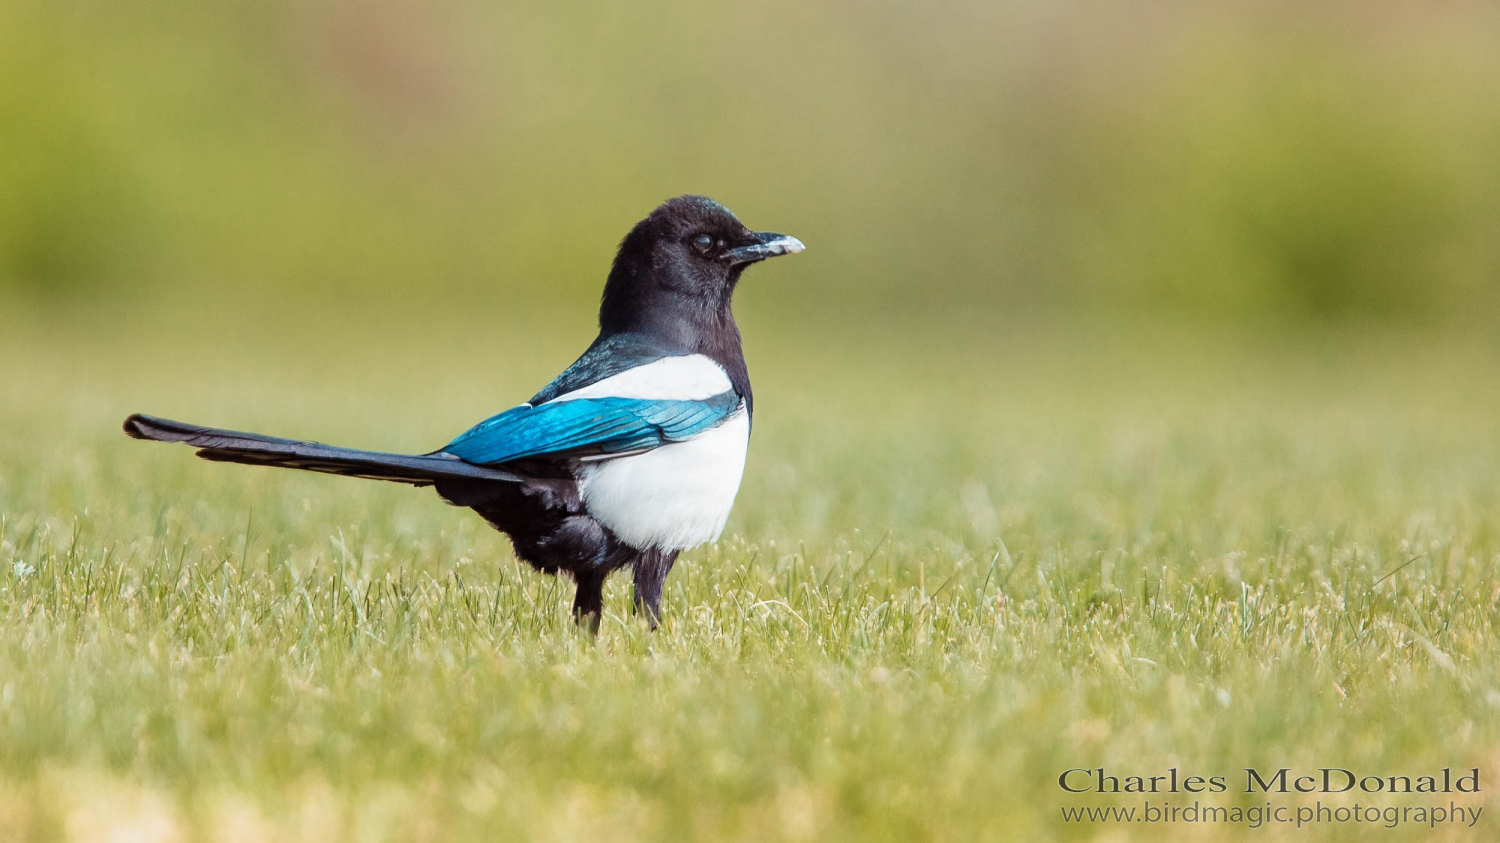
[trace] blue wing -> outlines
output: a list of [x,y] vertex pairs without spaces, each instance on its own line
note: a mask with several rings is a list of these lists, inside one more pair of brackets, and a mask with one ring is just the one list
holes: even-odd
[[702,400],[661,400],[609,397],[555,401],[536,406],[522,405],[485,420],[461,435],[440,451],[474,464],[490,465],[539,456],[582,456],[615,454],[652,449],[671,442],[683,441],[713,427],[734,413],[742,400],[733,390]]

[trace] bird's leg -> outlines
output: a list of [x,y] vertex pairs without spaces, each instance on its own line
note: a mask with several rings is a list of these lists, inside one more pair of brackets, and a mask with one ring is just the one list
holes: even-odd
[[655,549],[649,549],[638,556],[634,563],[634,607],[636,612],[644,614],[651,629],[655,630],[659,623],[662,592],[666,577],[678,555],[678,551],[667,552]]
[[592,634],[597,635],[602,613],[602,588],[607,575],[607,571],[586,570],[573,572],[577,587],[572,609],[575,621],[581,626],[586,626]]

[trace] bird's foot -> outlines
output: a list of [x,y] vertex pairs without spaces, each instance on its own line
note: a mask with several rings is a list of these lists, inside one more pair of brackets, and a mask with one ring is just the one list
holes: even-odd
[[581,571],[574,574],[577,585],[572,611],[576,623],[581,627],[587,628],[591,634],[597,636],[602,616],[602,587],[607,574],[594,571]]
[[575,608],[574,615],[575,623],[581,628],[587,629],[590,634],[594,636],[598,635],[602,617],[602,612],[598,610],[592,611],[577,611]]
[[678,555],[677,551],[665,552],[653,549],[643,552],[634,562],[634,595],[633,602],[635,613],[644,616],[650,629],[654,631],[658,628],[661,614],[661,603],[665,579]]

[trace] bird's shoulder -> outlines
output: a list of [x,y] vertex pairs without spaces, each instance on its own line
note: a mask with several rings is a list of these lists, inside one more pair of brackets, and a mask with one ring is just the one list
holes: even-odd
[[646,337],[630,334],[615,334],[598,338],[583,355],[527,402],[533,406],[560,399],[599,397],[680,400],[701,400],[732,390],[740,393],[723,366],[708,356]]
[[618,335],[599,338],[588,351],[531,400],[479,423],[446,445],[440,452],[481,465],[509,463],[519,460],[580,460],[616,457],[690,439],[724,422],[748,404],[746,396],[724,366],[709,356],[635,336]]

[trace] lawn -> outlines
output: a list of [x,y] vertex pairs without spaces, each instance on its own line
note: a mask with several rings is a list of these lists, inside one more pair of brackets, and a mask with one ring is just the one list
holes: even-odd
[[[188,449],[129,441],[118,424],[131,411],[372,448],[427,451],[479,418],[526,398],[589,339],[583,321],[544,331],[520,315],[486,331],[383,332],[377,320],[316,331],[222,319],[209,328],[105,318],[10,320],[0,354],[0,840],[729,840],[1368,839],[1370,824],[1064,822],[1063,808],[1143,805],[1143,797],[1066,793],[1057,781],[1065,769],[1102,767],[1115,776],[1225,776],[1229,789],[1196,798],[1223,808],[1338,806],[1484,808],[1477,826],[1403,823],[1381,839],[1482,839],[1492,834],[1500,760],[1500,355],[1491,341],[1370,331],[1168,335],[1159,330],[850,328],[846,336],[817,336],[754,311],[744,319],[757,411],[745,482],[723,540],[685,554],[668,582],[663,628],[652,634],[629,611],[628,581],[612,581],[597,641],[569,623],[571,586],[518,565],[503,537],[423,489],[196,461]],[[1245,768],[1417,776],[1481,769],[1481,794],[1245,794]],[[1152,805],[1191,806],[1193,795],[1151,795]]]

